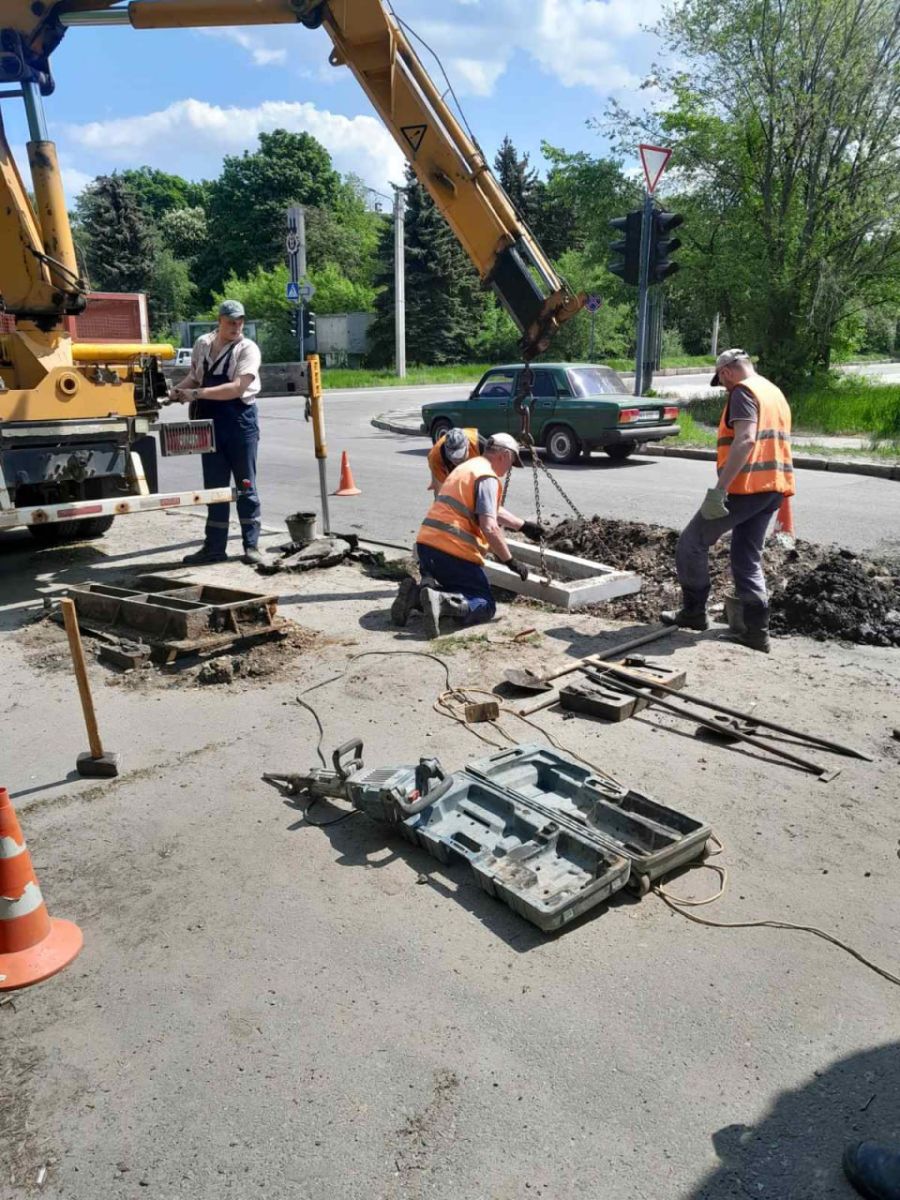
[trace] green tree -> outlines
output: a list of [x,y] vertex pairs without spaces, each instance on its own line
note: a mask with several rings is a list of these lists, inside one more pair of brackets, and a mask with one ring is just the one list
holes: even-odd
[[531,167],[527,153],[520,156],[509,136],[505,135],[494,160],[494,170],[501,184],[518,212],[529,225],[533,225],[538,215],[542,186],[536,169]]
[[[482,324],[486,298],[481,292],[477,274],[428,194],[407,170],[406,250],[406,323],[407,357],[409,361],[424,364],[438,364],[466,361]],[[376,313],[370,344],[370,359],[379,366],[394,360],[394,275],[393,220],[383,222],[380,246],[381,270],[376,281],[382,287],[375,304]]]
[[269,271],[284,260],[285,209],[293,203],[329,210],[340,194],[340,176],[334,171],[328,151],[310,134],[276,130],[259,134],[259,150],[225,158],[221,175],[210,184],[208,209],[209,243],[198,265],[203,287],[217,290],[231,271],[243,278],[258,267]]
[[704,281],[712,303],[726,314],[733,338],[759,354],[762,369],[786,385],[827,365],[842,322],[855,310],[891,300],[897,289],[900,243],[900,12],[895,0],[684,0],[667,11],[658,32],[676,53],[681,69],[657,72],[653,81],[669,96],[661,110],[634,120],[613,105],[607,124],[627,143],[639,132],[670,144],[685,190],[704,198],[707,252]]
[[196,291],[191,279],[189,263],[176,257],[170,250],[163,248],[157,253],[151,281],[145,289],[148,293],[148,304],[151,327],[155,334],[169,330],[176,321],[186,319],[192,312]]
[[205,210],[201,206],[173,208],[162,214],[158,222],[158,229],[162,242],[175,256],[187,260],[192,260],[202,253],[208,238],[208,226]]
[[150,291],[158,249],[154,233],[137,198],[120,176],[99,176],[81,192],[76,202],[79,237],[93,290],[121,292]]
[[206,184],[187,180],[180,176],[171,174],[145,165],[139,168],[125,170],[117,174],[136,197],[155,223],[167,213],[177,209],[201,207],[206,203]]

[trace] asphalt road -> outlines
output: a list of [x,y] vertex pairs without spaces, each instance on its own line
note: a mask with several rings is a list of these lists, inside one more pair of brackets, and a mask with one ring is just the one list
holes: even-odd
[[[327,464],[329,493],[337,488],[341,452],[346,449],[361,497],[329,499],[333,528],[406,545],[412,542],[428,502],[426,460],[429,441],[381,432],[371,427],[370,418],[386,410],[408,407],[458,391],[454,386],[326,392],[326,430],[330,455]],[[587,464],[558,468],[553,473],[583,512],[681,527],[690,518],[713,476],[710,463],[676,459],[641,457],[616,466],[600,453]],[[900,493],[895,482],[865,477],[805,471],[800,474],[795,516],[799,536],[813,541],[838,544],[853,550],[900,548]],[[310,426],[304,420],[301,400],[279,396],[260,401],[261,435],[259,475],[265,526],[282,527],[286,513],[320,508],[318,475]],[[161,489],[197,486],[201,466],[193,457],[161,460]],[[526,516],[534,513],[531,470],[516,473],[510,495],[510,507]],[[566,504],[545,479],[541,490],[548,512],[565,516]]]

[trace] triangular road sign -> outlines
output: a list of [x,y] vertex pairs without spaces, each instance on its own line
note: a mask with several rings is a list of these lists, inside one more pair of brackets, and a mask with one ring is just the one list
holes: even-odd
[[414,153],[418,151],[427,130],[427,125],[423,124],[416,124],[401,127],[401,132]]
[[673,150],[646,144],[639,144],[639,150],[644,171],[648,191],[652,196],[671,156]]

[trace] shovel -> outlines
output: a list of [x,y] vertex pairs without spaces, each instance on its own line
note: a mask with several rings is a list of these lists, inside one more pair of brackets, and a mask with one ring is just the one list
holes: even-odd
[[601,654],[590,656],[577,660],[550,674],[540,675],[528,668],[510,668],[503,673],[506,682],[521,690],[531,692],[546,692],[552,690],[552,682],[560,677],[593,665],[596,660],[602,657],[611,658],[622,655],[631,650],[676,632],[676,626],[661,626],[653,631],[617,645],[606,647]]

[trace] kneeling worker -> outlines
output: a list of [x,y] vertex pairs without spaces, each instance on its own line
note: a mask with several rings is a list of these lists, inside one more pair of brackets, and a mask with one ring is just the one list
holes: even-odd
[[444,482],[419,531],[416,546],[423,582],[417,599],[422,608],[427,636],[438,637],[440,616],[451,614],[467,626],[489,621],[497,610],[483,563],[488,550],[524,580],[528,578],[528,567],[514,559],[500,527],[540,537],[540,527],[509,512],[501,504],[502,480],[513,464],[521,466],[517,444],[511,434],[499,433],[488,438],[483,455],[470,459],[454,469]]
[[723,385],[729,394],[718,428],[717,486],[709,489],[700,509],[682,532],[676,548],[676,570],[683,594],[683,606],[678,612],[661,614],[664,622],[702,631],[709,627],[706,606],[710,591],[709,550],[725,533],[731,531],[731,567],[738,599],[742,601],[745,630],[736,640],[763,653],[770,651],[768,597],[762,559],[767,530],[786,497],[796,494],[790,442],[791,412],[784,395],[775,384],[756,373],[748,354],[737,348],[720,353],[711,386]]
[[429,490],[438,492],[451,471],[466,460],[483,454],[487,440],[474,428],[464,428],[454,427],[436,441],[428,455],[428,464],[431,475]]

